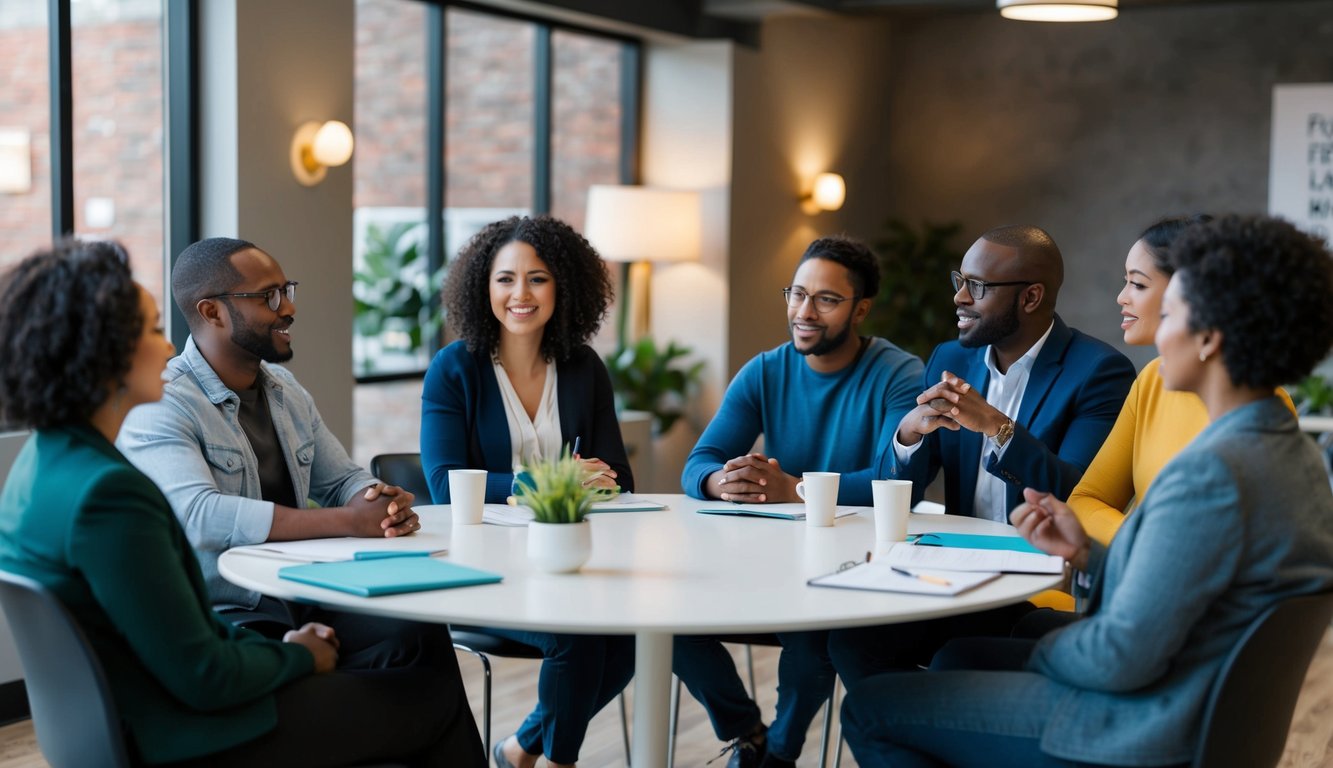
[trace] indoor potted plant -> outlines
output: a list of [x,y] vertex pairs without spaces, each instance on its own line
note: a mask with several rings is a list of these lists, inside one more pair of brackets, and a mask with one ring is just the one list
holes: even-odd
[[585,517],[594,502],[614,493],[585,485],[589,478],[581,463],[567,451],[560,458],[538,461],[528,465],[516,478],[516,502],[532,509],[534,518],[528,527],[527,548],[529,559],[538,570],[551,573],[566,573],[578,571],[591,555],[591,527]]

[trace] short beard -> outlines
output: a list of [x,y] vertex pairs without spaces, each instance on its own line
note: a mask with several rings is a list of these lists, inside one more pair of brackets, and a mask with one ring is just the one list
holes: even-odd
[[1020,326],[1019,314],[1019,297],[1016,293],[1013,304],[1009,312],[990,320],[979,318],[977,324],[966,334],[960,333],[959,340],[960,345],[965,348],[979,348],[998,343],[1009,337],[1019,330]]
[[228,303],[228,309],[233,325],[231,340],[237,347],[266,362],[273,363],[287,362],[292,359],[293,353],[290,349],[285,353],[278,352],[273,342],[270,328],[268,333],[259,333],[245,323],[245,319]]
[[[793,344],[797,352],[803,356],[823,356],[834,352],[844,344],[851,335],[851,325],[849,321],[838,334],[831,336],[826,335],[808,349],[802,349]],[[791,326],[789,322],[789,332],[791,332]]]

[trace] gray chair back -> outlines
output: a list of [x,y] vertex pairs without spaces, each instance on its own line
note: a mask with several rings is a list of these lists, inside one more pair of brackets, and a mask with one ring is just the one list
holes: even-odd
[[1205,708],[1203,726],[1193,766],[1197,768],[1221,768],[1235,766],[1250,768],[1277,765],[1285,747],[1295,706],[1309,666],[1333,618],[1333,591],[1289,598],[1271,607],[1253,621],[1225,661]]
[[55,768],[101,766],[120,768],[131,764],[116,707],[101,665],[85,635],[65,607],[45,586],[30,578],[0,570],[0,603],[7,617],[22,663],[35,732],[44,758]]
[[416,503],[423,504],[432,503],[432,498],[423,470],[419,453],[392,453],[376,455],[371,461],[370,472],[385,483],[403,488],[416,497]]

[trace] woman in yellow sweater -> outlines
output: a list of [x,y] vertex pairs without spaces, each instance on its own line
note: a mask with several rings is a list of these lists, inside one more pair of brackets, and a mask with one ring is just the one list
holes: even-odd
[[[1091,537],[1107,546],[1137,499],[1141,500],[1161,468],[1210,423],[1200,397],[1190,392],[1165,390],[1159,371],[1160,357],[1146,364],[1129,392],[1114,427],[1067,502]],[[1153,345],[1160,317],[1162,297],[1173,270],[1166,257],[1171,242],[1190,224],[1212,220],[1207,215],[1163,219],[1146,229],[1127,254],[1125,262],[1125,285],[1116,299],[1121,308],[1124,341],[1131,345]],[[1276,393],[1292,408],[1290,399],[1280,387]]]

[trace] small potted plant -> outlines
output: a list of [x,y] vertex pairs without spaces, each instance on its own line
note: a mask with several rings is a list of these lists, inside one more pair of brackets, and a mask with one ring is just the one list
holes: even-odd
[[581,463],[566,451],[560,458],[540,461],[528,465],[516,480],[516,502],[532,509],[534,518],[528,527],[527,555],[537,569],[551,573],[569,573],[579,570],[591,555],[591,527],[585,517],[594,502],[610,496],[611,492],[587,486],[589,476]]

